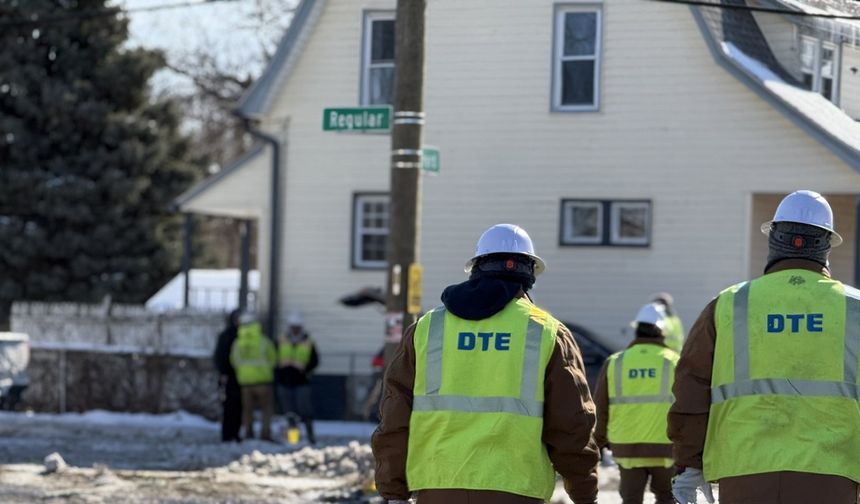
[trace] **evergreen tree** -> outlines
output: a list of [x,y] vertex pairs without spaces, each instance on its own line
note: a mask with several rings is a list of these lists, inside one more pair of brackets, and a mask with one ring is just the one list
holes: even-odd
[[169,212],[170,201],[193,182],[196,169],[188,163],[188,144],[179,131],[180,120],[173,103],[150,99],[148,80],[164,63],[160,53],[122,47],[128,36],[127,21],[120,14],[92,15],[107,8],[105,0],[0,0],[0,327],[13,300],[97,301],[108,293],[117,301],[140,302],[147,298],[178,269],[180,219]]

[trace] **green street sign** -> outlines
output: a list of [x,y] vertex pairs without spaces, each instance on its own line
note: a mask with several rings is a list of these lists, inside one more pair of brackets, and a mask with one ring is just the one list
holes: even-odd
[[440,153],[438,147],[426,146],[422,150],[422,170],[429,172],[438,173],[440,170]]
[[323,131],[389,131],[391,126],[391,106],[375,106],[371,107],[331,108],[323,109]]

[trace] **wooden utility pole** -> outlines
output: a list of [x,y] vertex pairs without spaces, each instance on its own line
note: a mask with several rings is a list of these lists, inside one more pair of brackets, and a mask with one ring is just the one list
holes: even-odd
[[385,363],[390,363],[405,328],[415,321],[418,312],[413,308],[421,304],[421,288],[419,259],[421,206],[421,167],[422,131],[424,122],[423,101],[424,57],[424,21],[426,0],[398,0],[395,25],[395,71],[390,190],[390,215],[387,254],[388,267]]

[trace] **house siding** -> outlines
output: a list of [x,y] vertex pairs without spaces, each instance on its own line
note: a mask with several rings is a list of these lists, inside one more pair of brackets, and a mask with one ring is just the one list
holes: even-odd
[[271,152],[267,150],[250,159],[239,168],[233,170],[216,183],[191,197],[181,205],[183,211],[238,218],[258,218],[263,212],[268,212],[269,198],[265,188],[270,187],[271,173]]
[[[428,3],[425,105],[427,116],[425,143],[441,147],[441,174],[423,177],[422,262],[425,268],[424,309],[438,305],[441,289],[464,278],[462,268],[482,230],[497,222],[515,222],[527,229],[549,268],[536,284],[534,299],[562,319],[576,321],[596,331],[617,347],[631,337],[621,331],[653,291],[670,291],[688,328],[712,296],[752,272],[751,244],[766,238],[751,232],[754,193],[784,194],[800,187],[841,194],[860,187],[859,175],[715,62],[688,8],[635,0],[614,0],[603,3],[603,43],[600,112],[550,113],[554,1],[436,0]],[[374,308],[347,309],[336,304],[339,297],[363,286],[383,286],[385,273],[350,268],[351,206],[353,192],[388,190],[388,135],[322,133],[322,108],[330,106],[353,106],[358,104],[362,11],[394,8],[393,1],[329,0],[285,87],[276,98],[266,127],[278,129],[289,119],[286,156],[283,311],[301,310],[321,349],[323,373],[346,373],[343,355],[356,352],[368,358],[382,343],[382,315]],[[652,201],[652,244],[648,248],[562,247],[558,245],[560,199],[648,199]]]

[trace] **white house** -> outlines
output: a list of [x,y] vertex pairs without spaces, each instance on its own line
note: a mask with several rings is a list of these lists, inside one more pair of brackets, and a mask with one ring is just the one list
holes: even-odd
[[[766,239],[757,228],[768,219],[782,195],[802,187],[826,193],[836,211],[836,224],[846,241],[832,256],[834,275],[852,284],[857,276],[855,245],[860,172],[860,38],[853,22],[636,0],[574,1],[530,0],[433,0],[428,2],[426,39],[425,142],[441,148],[441,173],[424,177],[422,247],[425,309],[435,306],[444,287],[464,279],[463,265],[483,229],[500,221],[520,224],[530,233],[549,268],[535,286],[535,300],[561,318],[587,326],[618,347],[630,336],[620,332],[653,291],[670,291],[675,297],[680,314],[689,328],[703,306],[724,287],[761,272],[766,258]],[[270,66],[240,104],[239,110],[281,141],[282,247],[280,290],[281,313],[301,309],[323,355],[322,373],[344,374],[347,360],[324,356],[374,352],[382,343],[383,321],[378,310],[340,308],[335,300],[362,287],[384,285],[390,141],[389,135],[323,132],[322,112],[325,107],[388,103],[392,89],[394,0],[303,0]],[[270,149],[260,146],[178,199],[184,211],[259,219],[262,306],[267,303],[269,233]],[[795,11],[840,8],[834,1],[758,0],[757,6]]]

